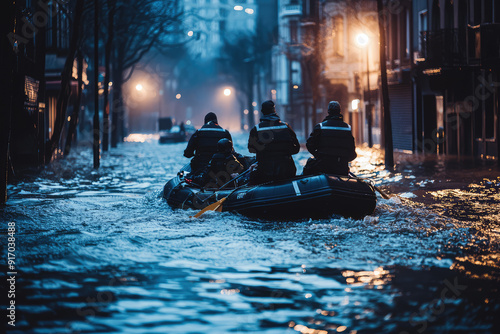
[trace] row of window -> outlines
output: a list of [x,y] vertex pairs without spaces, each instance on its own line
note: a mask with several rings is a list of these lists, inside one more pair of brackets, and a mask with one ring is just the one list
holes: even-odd
[[[192,5],[205,4],[217,3],[222,4],[228,4],[228,0],[189,0]],[[234,0],[232,1],[236,4],[243,4],[247,3],[247,0]]]
[[[428,30],[450,29],[485,23],[500,23],[500,1],[496,0],[472,0],[468,1],[464,0],[459,1],[449,0],[434,0],[431,12],[431,22],[429,22],[429,10],[423,10],[418,13],[417,20],[419,35]],[[411,39],[410,32],[411,14],[409,8],[404,8],[400,13],[387,15],[387,29],[388,59],[410,59],[410,48]],[[331,38],[332,42],[333,56],[338,57],[344,57],[345,53],[346,23],[344,15],[336,15],[331,18]],[[289,25],[290,31],[290,41],[294,43],[298,42],[298,26],[297,22],[291,21]],[[365,25],[376,29],[376,22],[372,22]],[[422,50],[422,45],[420,44],[418,49]],[[445,12],[440,12],[443,7]]]
[[484,23],[500,23],[500,2],[497,0],[464,0],[460,1],[448,0],[443,1],[438,0],[434,0],[430,9],[431,15],[431,26],[429,27],[427,21],[427,10],[420,12],[420,16],[419,20],[425,19],[425,29],[431,28],[433,30],[444,29],[450,29],[462,27],[468,24],[471,25],[478,25]]

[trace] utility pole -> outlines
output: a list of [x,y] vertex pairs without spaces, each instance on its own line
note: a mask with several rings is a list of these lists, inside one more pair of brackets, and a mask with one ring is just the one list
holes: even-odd
[[103,151],[108,151],[109,149],[110,124],[109,120],[110,110],[109,96],[111,71],[110,64],[111,60],[112,44],[114,36],[114,21],[115,3],[108,0],[108,35],[107,40],[105,46],[105,71],[104,92],[103,101],[104,99],[103,126],[103,132],[102,147]]
[[373,147],[372,130],[372,108],[371,99],[370,80],[369,59],[369,43],[366,47],[367,69],[367,89],[368,93],[367,98],[368,103],[366,107],[366,116],[368,123],[368,145],[371,149]]
[[386,64],[386,55],[385,50],[386,46],[385,33],[385,21],[383,0],[377,0],[377,7],[379,23],[380,47],[380,64],[381,74],[382,96],[383,97],[382,106],[384,121],[384,135],[385,157],[385,169],[392,171],[394,167],[393,148],[392,128],[390,110],[390,104],[388,88]]
[[93,160],[95,169],[99,168],[100,163],[99,159],[100,151],[99,138],[100,140],[99,130],[100,132],[99,121],[99,98],[98,75],[98,15],[98,0],[94,0],[94,103],[95,111],[93,121]]
[[[16,58],[14,48],[9,42],[7,38],[3,38],[0,42],[1,47],[0,52],[0,76],[2,79],[0,86],[2,92],[0,96],[0,103],[2,107],[0,111],[0,204],[6,203],[7,199],[7,187],[9,172],[9,147],[11,131],[12,106],[13,102],[15,69],[17,68],[16,63]],[[5,36],[11,32],[16,32],[16,28],[15,24],[17,15],[15,8],[15,3],[12,1],[6,1],[3,8],[4,9],[0,14],[0,32]]]
[[254,87],[254,74],[255,60],[255,56],[242,60],[247,64],[247,72],[248,76],[247,78],[248,82],[247,85],[248,111],[249,111],[248,116],[248,126],[249,130],[253,128],[255,124],[255,120],[254,109],[257,108],[253,106],[253,101],[254,97],[253,93]]

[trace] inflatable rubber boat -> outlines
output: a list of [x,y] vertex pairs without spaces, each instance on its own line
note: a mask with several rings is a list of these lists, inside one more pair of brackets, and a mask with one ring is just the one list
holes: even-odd
[[352,177],[322,174],[307,176],[298,176],[291,179],[258,185],[247,185],[232,189],[217,190],[213,189],[204,189],[188,183],[184,179],[182,171],[164,186],[163,196],[172,208],[201,210],[205,207],[227,196],[221,211],[235,212],[249,217],[267,219],[282,220],[312,218],[325,218],[335,215],[359,219],[374,212],[377,200],[374,188],[371,184]]

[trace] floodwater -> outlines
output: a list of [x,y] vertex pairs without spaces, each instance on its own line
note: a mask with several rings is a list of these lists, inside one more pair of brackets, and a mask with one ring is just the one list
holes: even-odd
[[[0,211],[3,256],[7,256],[7,222],[14,222],[16,229],[15,327],[6,325],[9,333],[317,333],[499,333],[500,231],[500,180],[495,166],[437,158],[397,155],[398,167],[395,173],[384,172],[380,151],[361,148],[351,170],[359,176],[368,178],[394,197],[388,200],[379,198],[375,214],[360,221],[335,217],[330,219],[281,222],[255,221],[235,214],[211,212],[200,219],[189,219],[194,211],[172,210],[161,196],[162,187],[188,160],[181,157],[185,144],[159,145],[153,136],[129,136],[130,141],[102,156],[102,167],[96,171],[91,168],[92,156],[88,147],[77,148],[68,158],[53,163],[39,175],[26,178],[9,187],[10,200]],[[237,136],[236,149],[246,155],[244,136]],[[308,156],[306,151],[295,156],[300,171]],[[1,266],[2,274],[9,271],[4,260]]]

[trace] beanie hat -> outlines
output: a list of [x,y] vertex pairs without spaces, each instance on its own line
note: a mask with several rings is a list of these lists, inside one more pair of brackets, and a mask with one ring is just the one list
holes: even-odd
[[233,149],[232,141],[226,138],[222,138],[224,139],[220,139],[217,144],[217,151],[223,153],[230,153],[234,150]]
[[263,101],[261,111],[264,115],[268,115],[274,113],[275,113],[275,105],[273,101],[272,100],[268,100],[264,102]]
[[205,124],[211,121],[215,121],[215,123],[218,123],[217,118],[217,117],[214,112],[209,112],[205,117],[204,122]]
[[328,107],[328,112],[330,115],[334,115],[342,113],[341,112],[341,107],[339,103],[340,102],[334,101],[330,101]]

